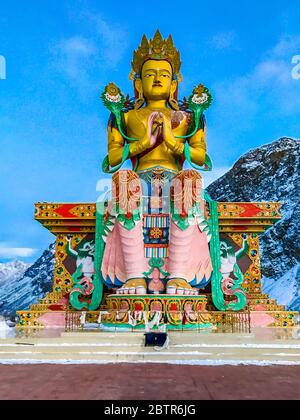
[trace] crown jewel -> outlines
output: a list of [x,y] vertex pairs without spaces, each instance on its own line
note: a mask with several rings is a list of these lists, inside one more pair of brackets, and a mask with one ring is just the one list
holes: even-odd
[[145,62],[150,59],[159,60],[165,60],[169,62],[172,66],[175,78],[179,81],[182,81],[182,77],[180,73],[181,63],[180,57],[180,53],[175,46],[171,35],[165,40],[163,39],[161,34],[158,29],[155,34],[153,39],[148,40],[146,36],[144,35],[140,46],[134,53],[132,64],[132,71],[130,75],[130,79],[133,80],[140,75],[142,67]]

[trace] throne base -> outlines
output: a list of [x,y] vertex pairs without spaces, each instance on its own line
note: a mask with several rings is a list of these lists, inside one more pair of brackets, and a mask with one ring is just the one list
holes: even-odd
[[168,324],[168,328],[174,326],[182,326],[185,328],[197,327],[202,326],[203,328],[212,326],[209,314],[206,309],[207,299],[205,295],[191,296],[167,295],[109,295],[106,299],[106,308],[110,315],[103,315],[102,322],[103,326],[127,326],[131,328],[145,328],[145,317],[147,318],[147,322],[152,320],[154,315],[158,313],[160,317],[159,324]]
[[[71,310],[69,298],[73,285],[72,275],[76,269],[76,264],[66,253],[67,238],[70,234],[73,239],[73,245],[78,246],[87,239],[95,240],[96,208],[95,203],[76,203],[72,204],[56,203],[37,203],[35,218],[56,236],[56,244],[55,267],[53,281],[53,291],[28,309],[18,311],[19,320],[18,327],[23,330],[31,330],[55,327],[65,328],[65,320]],[[244,275],[245,280],[243,286],[247,293],[248,307],[243,313],[250,313],[251,327],[286,328],[293,328],[298,313],[289,311],[267,295],[262,293],[260,257],[259,246],[259,235],[280,219],[280,204],[274,203],[218,203],[220,238],[231,242],[236,252],[241,248],[243,241],[243,235],[247,236],[249,251],[239,260],[239,265]],[[200,304],[201,309],[197,314],[208,313],[208,322],[212,316],[214,326],[219,323],[217,316],[223,317],[222,312],[218,313],[213,303],[210,291],[204,296],[184,296],[146,295],[142,296],[120,295],[105,295],[102,303],[96,311],[87,314],[87,321],[97,322],[100,312],[111,309],[123,314],[123,318],[115,320],[102,318],[106,326],[116,322],[119,327],[128,325],[124,312],[135,311],[160,310],[170,312],[168,323],[179,328],[191,325],[197,328],[198,322],[193,324],[193,320],[181,320],[174,318],[170,309],[172,304],[177,312],[186,312],[190,314],[195,310],[195,305]],[[208,298],[207,311],[206,313],[206,298]],[[140,323],[135,328],[142,328]],[[192,305],[186,310],[187,305]]]

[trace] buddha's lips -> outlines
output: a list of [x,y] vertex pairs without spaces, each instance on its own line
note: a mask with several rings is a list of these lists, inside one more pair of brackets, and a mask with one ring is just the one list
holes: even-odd
[[154,82],[153,87],[162,87],[162,84],[160,83],[155,83]]

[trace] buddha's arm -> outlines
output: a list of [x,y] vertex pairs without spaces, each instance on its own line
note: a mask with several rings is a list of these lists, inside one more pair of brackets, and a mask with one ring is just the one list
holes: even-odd
[[[108,128],[108,150],[109,164],[113,167],[118,165],[122,162],[125,142],[123,137],[116,126],[114,118],[112,118],[109,123]],[[142,153],[150,147],[150,143],[149,136],[145,135],[145,137],[138,141],[136,141],[130,144],[129,153],[128,158],[134,157]],[[126,114],[125,116],[125,122],[126,120]]]
[[206,153],[206,128],[198,130],[196,134],[189,139],[190,151],[191,157],[191,161],[197,165],[201,166],[205,163]]
[[123,152],[125,143],[123,138],[117,128],[113,127],[109,124],[108,129],[108,151],[109,163],[112,167],[116,166],[122,162]]
[[[205,123],[203,127],[198,130],[193,136],[189,138],[188,143],[189,141],[191,161],[197,165],[201,166],[205,163],[206,155],[206,134]],[[184,153],[184,143],[180,140],[175,137],[172,131],[171,127],[171,123],[164,116],[164,137],[167,147],[172,150],[174,154],[181,157]]]

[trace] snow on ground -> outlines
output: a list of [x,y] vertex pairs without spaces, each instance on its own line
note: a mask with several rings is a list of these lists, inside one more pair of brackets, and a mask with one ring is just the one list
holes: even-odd
[[8,326],[4,320],[0,320],[0,339],[14,338],[15,336],[15,329],[13,328],[8,327]]

